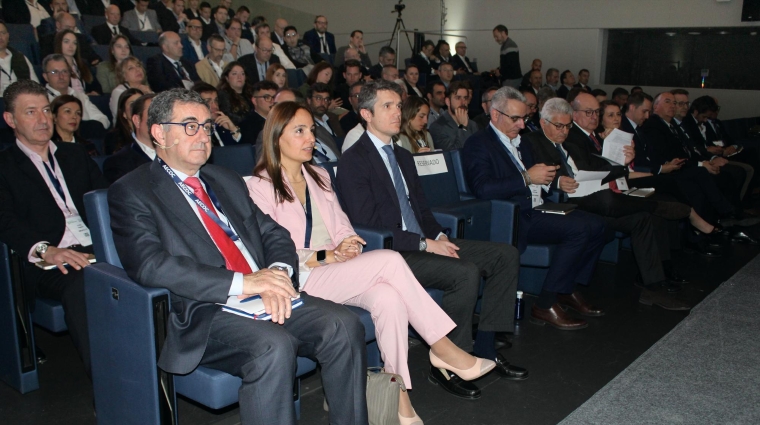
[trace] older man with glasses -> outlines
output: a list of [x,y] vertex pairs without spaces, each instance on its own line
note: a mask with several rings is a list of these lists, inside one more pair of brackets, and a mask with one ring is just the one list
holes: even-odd
[[[534,209],[542,204],[556,186],[555,180],[562,167],[557,161],[542,162],[534,158],[532,143],[519,135],[529,117],[525,97],[515,89],[503,86],[491,98],[489,127],[468,138],[462,151],[462,161],[469,186],[477,198],[512,200],[520,204],[518,248],[523,253],[528,244],[556,244],[556,249],[540,294],[531,311],[531,322],[542,325],[547,324],[561,330],[577,330],[588,326],[586,320],[569,315],[562,307],[569,307],[583,316],[603,316],[605,311],[590,304],[576,290],[577,284],[588,285],[594,272],[597,261],[605,244],[606,225],[601,217],[582,211],[574,211],[569,215],[543,214]],[[551,121],[566,128],[572,123],[568,112],[562,121],[555,119]]]

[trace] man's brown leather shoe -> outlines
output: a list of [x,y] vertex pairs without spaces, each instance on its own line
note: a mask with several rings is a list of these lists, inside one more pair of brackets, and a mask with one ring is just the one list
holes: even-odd
[[542,325],[547,324],[561,330],[576,330],[586,328],[588,325],[585,320],[572,317],[566,314],[557,302],[549,309],[544,309],[538,308],[534,305],[531,312],[531,322],[535,324]]
[[605,311],[600,308],[594,306],[587,302],[578,291],[575,291],[571,294],[558,294],[557,301],[561,306],[575,310],[578,313],[584,316],[589,316],[596,317],[605,315]]

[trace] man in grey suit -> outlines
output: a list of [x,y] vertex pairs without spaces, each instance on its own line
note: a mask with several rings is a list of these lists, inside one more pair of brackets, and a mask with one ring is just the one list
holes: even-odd
[[472,135],[479,130],[478,125],[472,120],[468,119],[468,107],[470,100],[469,90],[460,81],[455,81],[450,84],[445,101],[448,110],[442,113],[434,123],[430,125],[429,130],[436,147],[445,151],[459,149],[463,147],[466,140]]
[[[367,424],[366,396],[366,357],[363,328],[356,316],[342,306],[302,293],[303,305],[291,311],[291,297],[296,295],[298,258],[288,232],[255,206],[242,179],[232,171],[206,163],[211,151],[210,134],[213,124],[209,109],[199,94],[183,89],[173,89],[157,95],[149,106],[148,121],[152,137],[157,147],[157,158],[119,180],[109,191],[109,203],[114,242],[127,274],[141,285],[164,287],[171,291],[173,308],[169,319],[167,338],[157,365],[170,373],[187,374],[200,365],[224,371],[243,378],[239,392],[241,423],[246,424],[297,424],[292,392],[296,369],[296,356],[310,357],[321,364],[324,389],[330,405],[330,424]],[[241,297],[260,296],[272,318],[266,321],[255,320],[222,311],[221,306],[230,297]]]
[[162,32],[162,28],[159,23],[157,15],[155,11],[151,9],[148,9],[149,0],[136,0],[135,4],[135,8],[124,13],[121,25],[132,31],[147,31]]

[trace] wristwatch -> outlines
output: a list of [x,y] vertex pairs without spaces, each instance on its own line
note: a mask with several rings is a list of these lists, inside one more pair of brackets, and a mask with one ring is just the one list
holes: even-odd
[[317,256],[316,258],[318,263],[322,266],[323,266],[327,265],[326,258],[326,251],[324,250],[319,250],[321,251],[317,251]]
[[465,125],[461,124],[459,124],[458,127],[460,129],[465,130],[468,128]]
[[35,250],[35,254],[41,259],[47,251],[49,247],[49,244],[45,243],[41,243],[36,246]]
[[426,238],[422,237],[420,238],[419,249],[420,251],[424,251],[426,250],[428,245],[427,246]]

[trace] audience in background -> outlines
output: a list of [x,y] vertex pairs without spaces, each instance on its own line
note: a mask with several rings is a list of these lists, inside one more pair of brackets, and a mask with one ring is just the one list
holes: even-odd
[[[447,108],[434,123],[429,125],[429,130],[433,140],[438,148],[445,151],[459,149],[463,147],[467,139],[478,131],[478,125],[473,121],[469,119],[468,112],[468,106],[471,100],[468,88],[461,82],[455,82],[451,84],[446,92],[445,103]],[[451,66],[448,64],[442,64],[441,69],[445,66]]]
[[118,69],[123,60],[124,60],[132,54],[132,50],[128,38],[124,35],[119,35],[112,38],[109,44],[108,60],[99,63],[96,69],[97,79],[101,87],[103,94],[110,94],[120,82],[118,76]]
[[148,109],[155,94],[146,94],[138,97],[134,100],[131,109],[130,121],[133,129],[129,142],[123,146],[109,158],[105,161],[103,166],[104,174],[107,180],[112,183],[143,164],[149,163],[154,160],[156,156],[155,147],[150,134],[150,127],[148,124]]
[[[182,39],[183,51],[183,57],[192,63],[196,63],[202,60],[208,53],[207,43],[204,43],[203,39],[203,25],[200,19],[196,18],[193,18],[188,21],[186,28],[187,32],[187,37]],[[222,48],[222,55],[225,49]]]
[[410,96],[403,102],[401,110],[401,119],[400,130],[396,144],[412,153],[422,153],[429,152],[435,149],[434,143],[431,135],[427,128],[428,117],[430,108],[425,100],[420,97],[414,96]]
[[84,147],[88,154],[94,157],[100,155],[94,144],[82,138],[79,134],[79,127],[82,120],[82,102],[77,98],[70,95],[62,95],[54,98],[50,105],[53,116],[54,130],[51,140],[54,142],[76,143]]
[[82,102],[83,121],[96,121],[103,125],[103,131],[109,127],[110,123],[107,117],[92,103],[87,95],[81,91],[77,91],[70,87],[71,83],[71,72],[66,58],[60,54],[53,54],[46,57],[43,61],[43,78],[47,83],[45,87],[50,101],[62,94],[74,95]]
[[246,73],[244,68],[239,62],[230,62],[226,66],[223,72],[218,85],[219,105],[219,109],[228,116],[236,125],[240,125],[244,118],[253,108],[252,96],[254,96],[253,86],[246,78]]
[[308,31],[303,34],[303,43],[310,47],[312,52],[329,55],[335,55],[336,51],[335,38],[333,34],[327,31],[328,21],[326,17],[322,15],[315,16],[314,24],[314,28]]
[[163,33],[159,36],[158,43],[162,52],[147,59],[147,69],[149,85],[157,92],[161,92],[174,88],[190,88],[196,82],[200,80],[195,68],[194,64],[182,56],[183,47],[179,35],[173,32],[168,31]]
[[283,65],[278,63],[272,63],[267,69],[266,76],[266,80],[273,82],[280,88],[288,88],[288,76],[287,71]]
[[132,134],[134,130],[132,124],[131,115],[132,117],[132,105],[138,97],[142,96],[144,93],[134,87],[126,90],[119,96],[117,114],[113,116],[114,120],[114,127],[105,135],[104,144],[104,150],[106,155],[111,155],[125,146],[129,145],[132,141]]
[[125,12],[121,22],[124,27],[131,31],[140,32],[152,32],[161,33],[162,29],[159,23],[156,11],[148,8],[149,0],[134,0],[134,9]]
[[225,46],[223,38],[217,34],[212,34],[205,43],[206,47],[207,55],[195,64],[195,68],[201,81],[214,86],[218,85],[223,72],[227,63],[224,59]]
[[152,93],[151,89],[147,84],[147,78],[145,70],[141,61],[133,56],[129,56],[120,63],[117,68],[117,76],[120,84],[114,88],[111,94],[110,107],[113,117],[117,116],[118,103],[121,93],[130,88],[135,88],[139,90],[144,94]]
[[0,22],[0,67],[4,72],[0,72],[0,95],[14,82],[25,79],[30,79],[36,82],[39,82],[33,67],[28,58],[15,49],[9,46],[10,34],[7,27],[4,23]]

